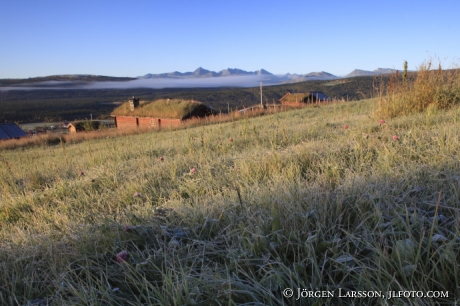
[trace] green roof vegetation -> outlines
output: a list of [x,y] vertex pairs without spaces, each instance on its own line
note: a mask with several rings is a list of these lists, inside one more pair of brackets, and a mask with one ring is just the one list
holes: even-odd
[[149,117],[161,118],[182,119],[197,116],[197,113],[208,112],[211,110],[201,102],[191,100],[171,99],[162,99],[151,102],[140,102],[139,106],[134,109],[134,111],[131,111],[129,102],[124,103],[113,111],[111,115],[114,116],[126,116]]
[[282,100],[286,102],[302,102],[305,97],[309,96],[309,93],[292,93],[284,97],[283,98]]

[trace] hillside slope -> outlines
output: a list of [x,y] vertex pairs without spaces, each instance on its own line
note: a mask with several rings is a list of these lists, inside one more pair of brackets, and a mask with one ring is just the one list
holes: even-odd
[[297,288],[334,293],[322,298],[315,296],[301,302],[346,306],[350,300],[342,297],[350,291],[371,292],[378,296],[352,300],[355,305],[373,305],[389,299],[388,291],[437,291],[437,297],[394,297],[394,302],[421,305],[433,303],[454,304],[456,296],[460,296],[458,271],[460,267],[458,230],[460,150],[459,108],[382,121],[373,115],[378,101],[367,100],[290,111],[256,118],[181,130],[102,139],[76,144],[1,152],[0,159],[0,233],[0,256],[2,267],[0,303],[4,305],[34,301],[51,301],[59,305],[93,305],[102,302],[112,305],[260,304],[275,305],[295,304],[298,292],[284,289]]

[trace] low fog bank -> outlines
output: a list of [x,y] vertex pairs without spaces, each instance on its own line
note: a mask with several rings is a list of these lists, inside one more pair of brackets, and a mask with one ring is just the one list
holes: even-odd
[[174,79],[170,78],[148,79],[138,79],[131,81],[121,81],[89,82],[87,83],[79,81],[75,82],[61,81],[50,81],[31,84],[19,84],[14,86],[0,87],[0,91],[15,90],[28,90],[51,89],[61,90],[72,89],[120,89],[143,88],[161,89],[164,88],[195,88],[218,87],[258,87],[261,81],[265,85],[275,85],[280,83],[275,76],[271,77],[262,75],[256,75],[254,76],[240,76],[218,77],[190,79]]

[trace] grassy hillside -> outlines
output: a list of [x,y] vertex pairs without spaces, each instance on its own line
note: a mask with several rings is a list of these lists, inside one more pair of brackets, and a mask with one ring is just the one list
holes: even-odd
[[[296,110],[210,126],[89,141],[77,144],[0,152],[0,270],[0,305],[14,305],[47,300],[56,305],[262,305],[414,305],[453,304],[460,293],[459,189],[460,110],[456,107],[446,111],[431,111],[394,119],[375,117],[379,101],[368,100]],[[388,299],[388,292],[404,290],[436,291],[437,298],[403,297]],[[353,290],[373,291],[386,297],[353,299],[337,297]],[[298,288],[333,292],[334,297],[297,298]],[[293,298],[283,297],[286,288],[293,288]]]

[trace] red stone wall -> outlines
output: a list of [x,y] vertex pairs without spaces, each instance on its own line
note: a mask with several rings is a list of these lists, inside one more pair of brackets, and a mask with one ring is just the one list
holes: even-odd
[[149,127],[157,129],[165,128],[178,127],[182,125],[182,119],[165,119],[161,118],[141,117],[137,117],[139,118],[134,117],[116,116],[115,121],[117,128],[128,128],[145,127]]
[[153,118],[137,118],[138,120],[138,126],[141,127],[155,127],[153,126],[152,125],[152,120],[154,120],[154,125],[156,122],[157,121]]
[[160,127],[163,128],[177,127],[181,126],[182,122],[180,119],[165,119],[161,118],[160,121]]
[[128,117],[120,116],[116,116],[115,119],[115,123],[117,128],[136,128],[137,126],[137,122],[135,117]]

